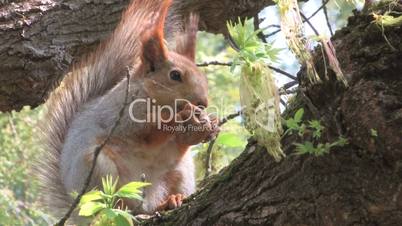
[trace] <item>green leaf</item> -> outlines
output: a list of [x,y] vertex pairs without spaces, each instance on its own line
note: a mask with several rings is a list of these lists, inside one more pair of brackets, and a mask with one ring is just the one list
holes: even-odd
[[113,210],[117,215],[117,216],[114,220],[117,226],[133,226],[133,216],[129,213],[125,211],[118,209],[113,209]]
[[299,125],[297,121],[296,122],[293,118],[289,118],[291,119],[286,120],[286,126],[288,129],[298,131],[299,129]]
[[115,193],[115,195],[116,197],[132,199],[143,201],[143,197],[140,195],[141,191],[137,191],[139,192],[121,192]]
[[76,191],[72,191],[70,194],[70,196],[74,199],[78,196],[78,192]]
[[130,225],[130,221],[127,220],[124,216],[120,215],[118,215],[115,219],[114,217],[114,222],[116,226],[130,226],[134,225],[132,223],[132,221]]
[[294,119],[297,123],[301,121],[304,114],[304,110],[305,109],[301,108],[295,113],[294,118]]
[[303,122],[298,129],[298,135],[301,137],[303,137],[304,134],[306,129],[306,126]]
[[218,137],[216,141],[217,144],[224,145],[228,147],[233,147],[233,148],[237,147],[241,147],[245,144],[244,143],[239,137],[239,136],[233,133],[221,133]]
[[243,22],[239,17],[236,24],[231,21],[227,22],[227,27],[230,34],[233,40],[237,45],[239,49],[237,58],[244,62],[248,65],[255,62],[259,61],[264,62],[267,60],[274,62],[278,58],[278,54],[281,49],[272,48],[272,45],[264,43],[258,38],[258,34],[262,32],[262,29],[255,30],[254,27],[253,19],[245,19]]
[[300,143],[294,143],[294,144],[296,147],[297,154],[302,154],[313,153],[315,149],[313,143],[309,142],[311,141],[307,141],[302,144]]
[[86,203],[89,202],[93,201],[100,200],[103,198],[102,193],[101,191],[97,190],[93,190],[91,191],[90,191],[84,194],[81,198],[80,203],[79,205],[81,206]]
[[314,130],[313,133],[313,137],[316,138],[320,138],[322,132],[325,127],[322,126],[320,122],[321,121],[316,120],[312,120],[310,121],[309,122],[309,127],[313,129]]
[[336,141],[329,145],[332,147],[337,146],[338,146],[342,147],[346,145],[347,143],[348,145],[348,141],[347,139],[343,137],[339,137],[337,141]]
[[118,216],[118,213],[115,212],[114,209],[108,208],[103,210],[102,210],[101,214],[102,214],[107,217],[107,219],[113,220],[114,218]]
[[101,210],[105,208],[106,208],[106,204],[98,202],[86,202],[88,203],[84,203],[80,208],[79,215],[82,216],[92,216],[99,212]]
[[141,190],[138,189],[151,185],[150,183],[140,182],[131,182],[121,187],[115,194],[116,196],[124,198],[128,198],[133,199],[142,200],[142,198],[139,194],[141,193]]
[[370,133],[372,137],[378,137],[378,134],[377,130],[373,129],[370,129]]
[[102,182],[103,190],[106,195],[113,195],[115,193],[117,185],[119,179],[118,176],[114,182],[112,175],[105,175],[107,176],[102,178]]

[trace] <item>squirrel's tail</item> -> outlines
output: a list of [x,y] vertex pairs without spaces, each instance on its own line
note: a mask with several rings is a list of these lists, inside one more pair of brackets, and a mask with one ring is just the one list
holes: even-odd
[[109,39],[100,45],[95,52],[91,54],[78,64],[74,66],[72,72],[68,73],[60,85],[50,96],[47,102],[46,107],[47,112],[42,123],[42,133],[44,149],[37,166],[41,187],[42,185],[43,202],[48,207],[56,214],[62,215],[65,212],[59,210],[68,208],[72,200],[72,196],[65,191],[60,173],[60,157],[66,135],[70,125],[76,114],[84,104],[93,99],[103,95],[125,77],[127,72],[127,66],[133,65],[140,60],[140,55],[142,52],[141,35],[151,27],[156,26],[160,23],[161,17],[165,17],[166,11],[171,4],[171,0],[133,0],[124,13],[118,26]]

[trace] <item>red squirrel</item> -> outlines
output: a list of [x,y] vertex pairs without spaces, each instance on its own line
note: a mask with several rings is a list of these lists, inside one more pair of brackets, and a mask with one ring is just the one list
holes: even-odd
[[177,106],[178,110],[173,119],[190,119],[163,121],[166,125],[188,128],[201,126],[203,130],[165,131],[155,121],[139,122],[132,119],[131,114],[144,119],[155,112],[150,112],[145,104],[126,107],[118,125],[98,157],[89,189],[100,186],[102,177],[109,174],[119,179],[119,186],[132,181],[140,181],[142,174],[151,185],[144,189],[144,202],[129,200],[124,203],[135,213],[151,213],[157,210],[171,209],[181,206],[183,197],[190,196],[195,190],[194,167],[189,147],[214,137],[218,130],[216,120],[211,120],[201,107],[208,107],[208,89],[206,76],[199,71],[195,63],[195,51],[196,33],[198,29],[198,17],[191,13],[183,33],[177,37],[175,48],[170,50],[166,47],[164,39],[164,22],[172,0],[133,0],[123,14],[120,22],[110,38],[104,42],[91,54],[73,67],[72,71],[66,75],[60,86],[50,95],[46,105],[47,112],[43,124],[43,134],[45,150],[39,169],[45,202],[55,216],[61,216],[70,205],[73,199],[71,193],[81,191],[91,166],[95,148],[106,139],[119,116],[118,113],[124,104],[127,80],[127,67],[131,67],[129,98],[130,103],[136,100],[153,100],[154,106],[175,107],[175,100],[184,99],[189,101]]

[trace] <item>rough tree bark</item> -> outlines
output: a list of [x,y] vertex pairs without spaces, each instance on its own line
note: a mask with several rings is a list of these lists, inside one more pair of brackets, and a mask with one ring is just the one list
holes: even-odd
[[[0,111],[18,110],[25,105],[36,106],[42,103],[49,92],[68,70],[70,65],[80,56],[95,46],[100,40],[105,38],[114,28],[120,17],[122,11],[129,1],[127,0],[90,1],[74,0],[29,0],[25,1],[17,1],[0,6]],[[201,17],[201,29],[216,33],[226,33],[225,22],[230,19],[234,19],[238,16],[245,17],[252,17],[267,5],[273,4],[271,0],[175,0],[168,25],[172,25],[173,16],[179,21],[182,16],[194,11],[199,12]],[[167,26],[167,35],[171,34],[171,26]]]
[[[341,226],[345,225],[380,226],[402,225],[402,60],[402,29],[397,27],[385,30],[388,39],[398,49],[393,51],[385,41],[380,29],[372,23],[372,16],[359,14],[349,19],[349,26],[336,33],[333,39],[341,65],[350,83],[348,88],[343,88],[335,81],[333,73],[329,73],[330,81],[307,88],[306,95],[318,110],[320,119],[327,129],[322,142],[336,140],[341,134],[349,139],[349,143],[346,147],[334,149],[328,154],[320,157],[292,155],[295,136],[288,136],[283,139],[283,146],[289,156],[277,164],[266,152],[251,141],[245,151],[230,166],[208,180],[205,186],[180,209],[165,214],[148,222],[148,225],[271,225],[279,226],[294,225]],[[292,115],[299,107],[310,109],[298,94],[288,113]],[[325,71],[321,54],[315,56],[319,74],[323,75]],[[299,74],[302,84],[305,77],[303,69]],[[378,132],[377,138],[370,133],[372,128]],[[306,119],[314,118],[310,111]]]
[[[335,81],[333,73],[329,71],[329,81],[307,88],[306,95],[318,111],[320,119],[327,129],[322,142],[334,140],[343,134],[350,142],[346,147],[334,149],[329,154],[319,157],[293,155],[294,136],[286,136],[283,140],[283,147],[288,154],[287,158],[277,163],[261,148],[251,141],[239,158],[218,174],[211,177],[199,192],[189,198],[183,207],[147,221],[148,225],[331,225],[402,225],[402,142],[401,138],[402,118],[402,29],[397,27],[386,29],[385,34],[396,50],[392,50],[385,41],[380,29],[370,22],[374,19],[368,15],[358,14],[349,19],[349,25],[335,34],[333,40],[341,65],[350,83],[348,88],[343,88]],[[16,14],[9,17],[0,16],[1,27],[0,64],[0,109],[5,110],[18,108],[24,104],[36,105],[42,102],[40,95],[44,96],[48,89],[49,80],[56,81],[76,55],[84,51],[108,33],[115,23],[122,7],[119,1],[110,1],[110,5],[90,3],[77,4],[78,1],[68,1],[71,5],[60,4],[29,10],[28,23],[31,15],[45,14],[29,26]],[[297,108],[303,107],[307,110],[306,119],[316,118],[309,110],[312,106],[306,106],[306,101],[298,95],[286,113],[291,116]],[[319,74],[325,74],[321,51],[317,51],[315,57]],[[240,1],[261,8],[271,1]],[[221,32],[222,26],[207,25],[207,30]],[[303,85],[305,74],[303,68],[298,75]],[[110,18],[96,15],[102,8]],[[228,15],[237,15],[244,12],[227,10]],[[73,8],[86,10],[86,18]],[[17,16],[21,22],[7,27]],[[65,35],[60,26],[70,27]],[[26,94],[11,96],[24,89]],[[377,130],[378,136],[371,135],[371,129]],[[204,18],[204,21],[222,20]],[[229,8],[235,4],[221,5]],[[18,68],[18,61],[23,61]]]

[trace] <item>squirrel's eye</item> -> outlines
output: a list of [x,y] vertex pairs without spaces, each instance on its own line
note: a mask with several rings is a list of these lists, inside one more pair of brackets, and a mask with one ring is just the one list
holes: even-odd
[[181,82],[182,81],[181,74],[178,70],[172,70],[169,75],[172,80]]

